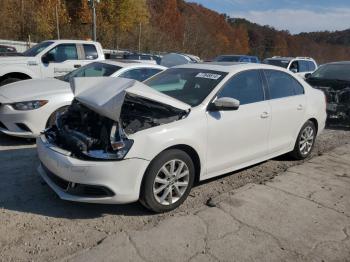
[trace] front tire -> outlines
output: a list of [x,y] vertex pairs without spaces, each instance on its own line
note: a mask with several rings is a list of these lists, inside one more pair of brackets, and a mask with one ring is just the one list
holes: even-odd
[[297,138],[294,149],[291,153],[292,157],[298,160],[302,160],[305,159],[310,156],[311,153],[314,147],[316,136],[316,132],[317,134],[316,128],[313,122],[311,121],[307,121],[303,126]]
[[189,194],[194,182],[195,170],[193,162],[190,156],[182,150],[175,149],[171,149],[163,152],[152,161],[145,174],[145,175],[141,190],[140,201],[146,208],[158,213],[167,212],[175,209],[181,205],[185,201]]

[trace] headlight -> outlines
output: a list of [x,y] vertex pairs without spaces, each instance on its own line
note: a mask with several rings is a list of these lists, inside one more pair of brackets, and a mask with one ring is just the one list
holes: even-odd
[[110,136],[110,140],[111,146],[116,155],[117,159],[121,159],[124,158],[132,146],[133,144],[133,140],[128,139],[124,133],[123,130],[118,123],[115,123],[112,127]]
[[28,110],[32,110],[37,109],[43,106],[49,102],[46,100],[38,100],[34,101],[29,101],[14,103],[10,105],[16,110],[24,111]]

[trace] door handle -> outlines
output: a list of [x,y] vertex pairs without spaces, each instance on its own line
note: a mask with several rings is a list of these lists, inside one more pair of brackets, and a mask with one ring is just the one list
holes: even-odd
[[259,116],[263,119],[268,118],[269,117],[269,113],[268,112],[264,112]]
[[298,105],[297,110],[300,110],[298,111],[303,110],[303,105],[299,104],[301,105]]
[[80,68],[82,66],[80,64],[76,64],[75,66],[74,64],[74,68]]

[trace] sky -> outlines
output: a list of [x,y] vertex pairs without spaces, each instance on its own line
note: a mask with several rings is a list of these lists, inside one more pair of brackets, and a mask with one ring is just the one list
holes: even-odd
[[208,8],[217,11],[221,13],[225,13],[232,17],[239,18],[237,17],[245,18],[253,22],[263,25],[269,25],[281,30],[288,30],[294,34],[302,32],[322,31],[327,30],[331,31],[349,29],[350,27],[350,0],[187,0],[187,2],[194,2],[199,3]]

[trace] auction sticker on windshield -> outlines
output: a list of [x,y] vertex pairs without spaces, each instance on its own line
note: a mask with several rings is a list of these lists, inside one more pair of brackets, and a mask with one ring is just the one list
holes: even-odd
[[198,78],[204,78],[208,79],[217,80],[222,76],[218,74],[206,73],[199,73],[195,76]]

